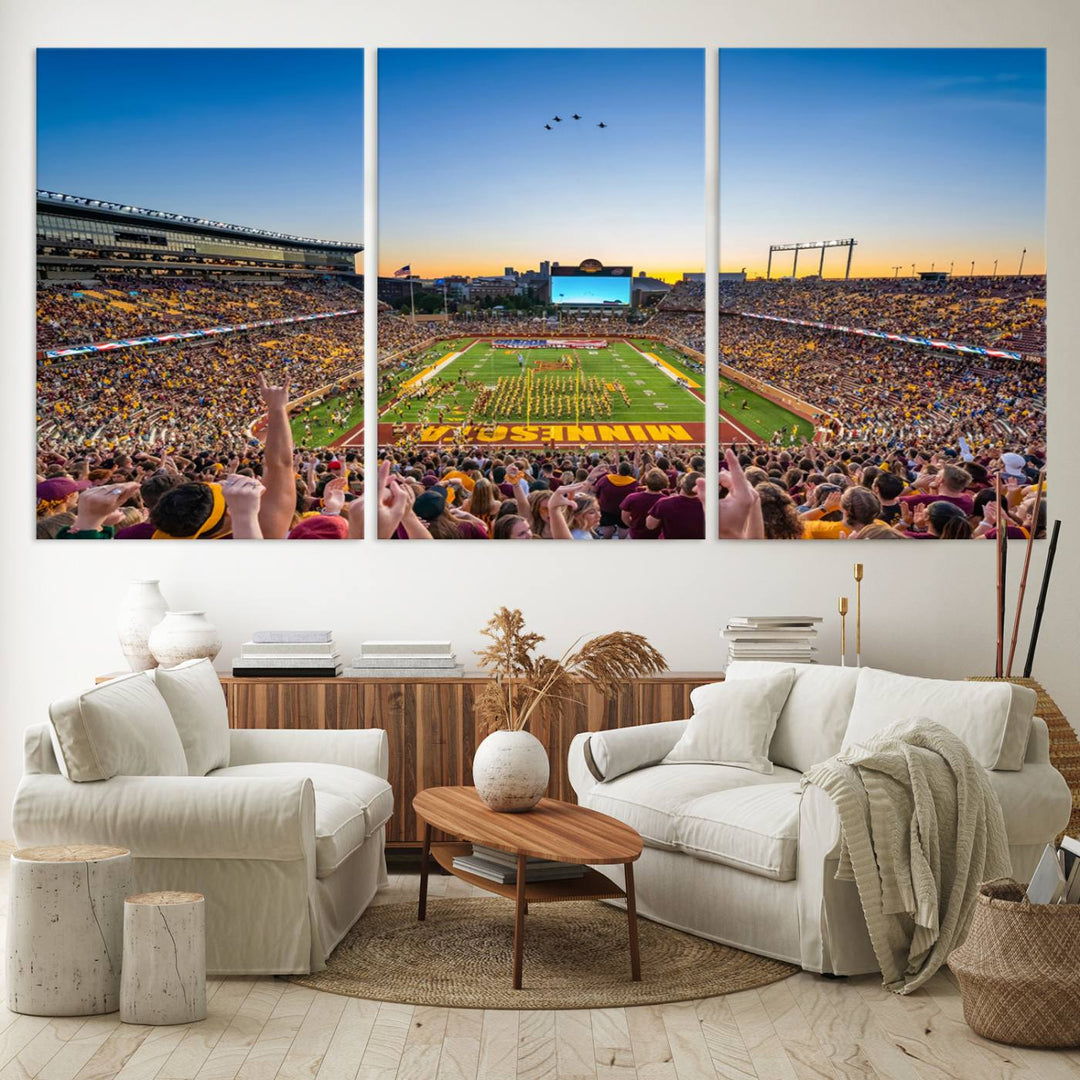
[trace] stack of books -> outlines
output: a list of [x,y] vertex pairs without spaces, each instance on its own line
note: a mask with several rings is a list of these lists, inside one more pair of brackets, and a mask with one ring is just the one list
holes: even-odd
[[[457,855],[452,862],[454,867],[479,877],[502,884],[516,884],[517,868],[517,855],[478,844],[472,844],[472,855]],[[588,867],[577,864],[571,864],[531,858],[527,858],[526,882],[534,882],[575,879],[583,877]]]
[[806,664],[814,662],[816,625],[822,621],[819,616],[753,616],[732,618],[722,633],[728,644],[728,661],[745,660]]
[[252,640],[241,645],[241,656],[233,659],[233,675],[241,677],[336,677],[342,674],[342,662],[331,631],[284,630],[280,631],[259,631],[254,634]]
[[457,663],[450,641],[369,640],[362,643],[360,653],[346,670],[346,675],[351,677],[408,679],[431,677],[460,677],[463,673],[463,665]]
[[1063,836],[1059,847],[1047,845],[1027,888],[1027,899],[1032,904],[1080,903],[1080,841],[1068,836]]

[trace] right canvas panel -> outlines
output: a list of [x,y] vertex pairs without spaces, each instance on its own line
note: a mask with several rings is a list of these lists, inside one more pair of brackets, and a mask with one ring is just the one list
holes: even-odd
[[1045,54],[1043,49],[734,49],[720,53],[720,538],[726,539],[996,539],[999,527],[1015,538],[1044,535],[1046,467]]

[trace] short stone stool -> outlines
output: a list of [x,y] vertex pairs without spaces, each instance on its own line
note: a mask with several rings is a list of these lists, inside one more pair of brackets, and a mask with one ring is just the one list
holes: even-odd
[[6,975],[8,1008],[15,1013],[58,1016],[110,1013],[119,1009],[124,898],[134,886],[131,856],[126,848],[96,845],[58,845],[15,850],[10,861],[10,872]]
[[188,892],[160,891],[128,896],[124,902],[123,943],[124,956],[120,996],[120,1018],[122,1022],[144,1025],[165,1025],[189,1023],[205,1019],[207,1012],[206,997],[205,904],[203,894]]

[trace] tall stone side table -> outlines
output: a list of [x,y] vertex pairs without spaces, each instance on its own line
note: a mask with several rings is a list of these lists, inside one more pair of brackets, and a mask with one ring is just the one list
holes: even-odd
[[119,1009],[124,898],[133,891],[133,871],[130,853],[126,848],[97,845],[57,845],[16,850],[11,857],[10,872],[6,978],[8,1008],[15,1013],[58,1016],[110,1013]]
[[152,1025],[186,1024],[205,1019],[207,1012],[206,989],[205,906],[203,894],[188,892],[160,891],[128,896],[124,904],[124,956],[120,1002],[120,1020],[125,1023]]

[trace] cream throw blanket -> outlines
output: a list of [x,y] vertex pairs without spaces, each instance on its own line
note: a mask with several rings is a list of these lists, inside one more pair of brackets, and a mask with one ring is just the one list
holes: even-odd
[[955,735],[931,720],[898,721],[870,739],[808,769],[801,783],[820,787],[834,803],[841,822],[841,847],[836,879],[856,882],[869,933],[887,990],[909,994],[932,976],[967,935],[981,882],[1011,874],[1008,842],[999,802],[987,774]]

